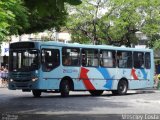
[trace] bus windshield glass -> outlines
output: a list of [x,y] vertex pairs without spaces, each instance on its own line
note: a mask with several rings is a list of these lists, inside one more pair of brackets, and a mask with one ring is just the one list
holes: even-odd
[[10,53],[10,67],[9,65],[10,71],[33,71],[38,69],[39,67],[39,54],[38,50],[32,49],[30,50],[12,50]]

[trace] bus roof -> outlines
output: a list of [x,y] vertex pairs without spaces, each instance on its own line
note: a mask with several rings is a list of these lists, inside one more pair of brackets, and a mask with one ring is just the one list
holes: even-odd
[[128,51],[126,50],[135,51],[152,51],[152,49],[146,48],[132,48],[123,46],[119,47],[110,45],[96,45],[86,44],[72,43],[67,43],[52,41],[45,41],[47,42],[43,41],[23,41],[23,43],[26,42],[34,42],[35,44],[39,44],[41,46],[53,46],[51,45],[59,47],[61,46],[62,47],[75,47],[84,48],[103,49],[119,50],[124,50]]

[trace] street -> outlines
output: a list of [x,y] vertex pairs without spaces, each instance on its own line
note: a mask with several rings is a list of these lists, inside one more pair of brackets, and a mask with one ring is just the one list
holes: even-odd
[[[114,115],[115,118],[120,119],[118,118],[124,114],[159,114],[160,109],[159,104],[160,106],[160,91],[156,90],[148,90],[128,91],[128,94],[124,96],[114,96],[109,92],[106,91],[102,96],[97,97],[89,96],[91,95],[87,92],[71,92],[70,96],[67,98],[63,98],[57,93],[43,93],[41,98],[35,98],[33,97],[31,92],[24,93],[19,90],[13,91],[9,90],[6,88],[0,88],[0,111],[2,120],[6,119],[6,117],[12,119],[28,119],[28,117],[32,119],[42,120],[48,118],[52,119],[53,115],[55,120],[56,119],[63,119],[67,117],[69,118],[76,119],[80,119],[84,118],[88,119],[88,115],[90,119],[106,119],[106,117],[111,118],[112,118],[114,113],[118,115]],[[109,117],[106,115],[110,113]]]

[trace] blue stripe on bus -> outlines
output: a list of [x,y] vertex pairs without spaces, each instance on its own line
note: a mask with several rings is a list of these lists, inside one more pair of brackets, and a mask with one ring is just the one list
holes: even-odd
[[145,69],[140,69],[141,73],[142,72],[144,80],[145,79],[147,79],[147,72],[145,72]]
[[101,73],[104,78],[105,80],[106,78],[106,85],[105,83],[104,87],[110,89],[112,88],[113,81],[113,77],[111,77],[107,69],[105,68],[97,68],[97,70]]

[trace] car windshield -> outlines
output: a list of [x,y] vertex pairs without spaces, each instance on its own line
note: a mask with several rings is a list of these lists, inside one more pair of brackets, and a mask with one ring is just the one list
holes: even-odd
[[31,50],[12,50],[10,53],[10,62],[9,60],[10,66],[10,71],[33,71],[38,69],[39,67],[39,54],[38,50],[33,49]]

